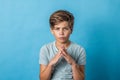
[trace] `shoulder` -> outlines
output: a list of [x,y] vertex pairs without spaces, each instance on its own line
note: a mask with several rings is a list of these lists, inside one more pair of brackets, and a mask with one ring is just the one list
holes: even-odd
[[79,44],[72,42],[71,43],[71,47],[75,49],[76,51],[76,49],[81,51],[84,50],[85,50],[84,47]]
[[85,51],[84,47],[79,44],[72,42],[71,45],[70,50],[69,48],[70,52],[71,52],[75,55],[77,56],[86,55],[86,51]]
[[54,44],[54,42],[49,42],[51,43],[44,44],[41,48],[41,50],[48,50],[52,48]]

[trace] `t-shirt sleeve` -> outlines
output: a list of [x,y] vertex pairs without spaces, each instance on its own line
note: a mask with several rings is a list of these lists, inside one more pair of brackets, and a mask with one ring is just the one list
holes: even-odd
[[80,48],[82,49],[79,49],[80,54],[77,62],[79,65],[85,65],[86,63],[86,53],[84,48]]
[[49,63],[48,58],[48,51],[46,46],[44,46],[40,49],[39,58],[39,64],[42,64],[47,65]]

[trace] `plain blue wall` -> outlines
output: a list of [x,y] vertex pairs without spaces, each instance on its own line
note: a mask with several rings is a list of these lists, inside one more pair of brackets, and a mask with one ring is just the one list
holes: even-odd
[[120,38],[120,1],[118,0],[0,0],[0,80],[39,80],[39,66],[38,62],[39,56],[39,50],[42,45],[49,42],[54,40],[54,37],[50,34],[49,27],[49,17],[51,13],[59,9],[64,9],[68,10],[74,14],[75,18],[74,32],[73,33],[71,37],[71,40],[77,43],[82,45],[86,50],[87,54],[87,61],[85,75],[86,73],[86,80],[120,80],[120,75],[119,77],[120,71]]

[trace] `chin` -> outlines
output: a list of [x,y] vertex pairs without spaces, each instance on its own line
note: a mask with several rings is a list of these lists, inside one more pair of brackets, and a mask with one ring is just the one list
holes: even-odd
[[58,42],[62,43],[66,43],[68,41],[64,40],[62,40]]

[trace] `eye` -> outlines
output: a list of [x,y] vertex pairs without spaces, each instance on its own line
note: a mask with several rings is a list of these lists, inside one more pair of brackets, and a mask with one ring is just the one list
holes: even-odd
[[54,28],[54,30],[59,30],[61,28]]
[[69,28],[67,27],[65,27],[64,30],[69,30]]

